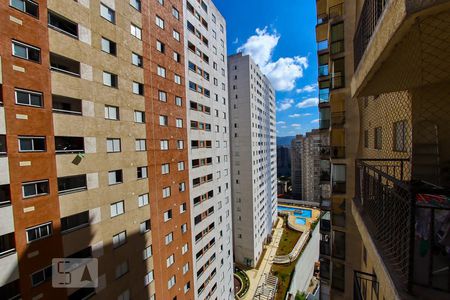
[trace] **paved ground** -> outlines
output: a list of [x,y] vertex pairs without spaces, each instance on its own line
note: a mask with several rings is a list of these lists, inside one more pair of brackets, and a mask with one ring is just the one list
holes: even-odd
[[284,222],[282,218],[278,218],[279,221],[274,231],[271,244],[266,246],[266,251],[259,267],[259,269],[252,269],[245,271],[248,276],[250,280],[250,286],[249,290],[243,299],[244,300],[252,300],[255,293],[257,287],[260,281],[264,274],[269,274],[272,266],[274,256],[275,256],[281,237],[283,230],[283,224]]

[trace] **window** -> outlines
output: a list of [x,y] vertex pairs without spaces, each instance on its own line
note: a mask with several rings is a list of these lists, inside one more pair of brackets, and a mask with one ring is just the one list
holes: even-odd
[[52,235],[52,223],[50,222],[48,223],[29,228],[26,229],[27,243],[30,243],[38,240],[43,239]]
[[187,205],[186,203],[182,203],[179,207],[180,214],[181,214],[187,211]]
[[407,132],[407,123],[406,119],[401,121],[395,122],[393,127],[394,133],[394,151],[404,152],[408,149],[406,149],[407,145],[406,146]]
[[6,135],[0,135],[0,156],[6,155],[7,151],[6,140]]
[[169,187],[164,187],[162,191],[162,197],[164,198],[166,198],[170,197],[171,193],[171,188]]
[[74,22],[66,18],[51,11],[49,11],[48,14],[48,23],[49,27],[62,33],[70,36],[74,38],[78,38],[78,25]]
[[164,0],[156,0],[160,3],[159,4],[163,6],[164,4]]
[[382,149],[382,127],[376,127],[374,130],[374,148],[380,150]]
[[124,200],[117,202],[111,204],[110,207],[110,212],[111,218],[112,218],[125,213],[124,204]]
[[128,289],[127,289],[118,296],[117,300],[130,300],[131,298],[130,294],[130,290]]
[[183,128],[183,119],[176,119],[176,127],[179,128]]
[[11,0],[10,2],[10,6],[15,8],[21,11],[31,15],[37,18],[39,17],[39,8],[38,3],[35,2],[30,0]]
[[15,92],[15,100],[16,104],[21,105],[31,106],[38,107],[43,107],[43,97],[42,93],[30,91],[29,90],[17,89],[16,87]]
[[102,51],[110,54],[115,56],[117,53],[117,48],[116,43],[110,40],[103,37],[101,39],[101,47]]
[[175,98],[175,104],[178,106],[182,106],[182,98],[177,96]]
[[50,62],[51,70],[73,76],[80,77],[80,62],[54,53],[50,53]]
[[158,16],[156,16],[155,21],[156,25],[162,29],[164,29],[164,20]]
[[169,164],[162,164],[161,167],[161,174],[166,175],[164,174],[169,174],[170,170]]
[[136,123],[145,123],[145,112],[141,111],[134,111],[134,119]]
[[166,116],[160,115],[159,118],[159,125],[162,126],[168,126],[168,117]]
[[183,265],[183,274],[186,274],[189,270],[189,263],[187,263]]
[[144,167],[137,167],[137,179],[143,179],[148,177],[148,169],[145,165]]
[[185,169],[185,165],[183,161],[179,162],[178,163],[178,171],[183,171]]
[[178,41],[180,41],[180,33],[178,31],[174,30],[173,31],[173,38]]
[[167,93],[163,91],[159,91],[158,94],[158,96],[159,100],[163,102],[167,102]]
[[105,119],[114,120],[119,120],[119,108],[115,106],[113,106],[105,105],[104,112],[105,110]]
[[185,223],[181,225],[181,231],[183,234],[187,232],[187,224]]
[[136,139],[135,142],[135,150],[138,151],[146,151],[146,140],[144,139]]
[[176,74],[174,76],[174,82],[177,84],[181,85],[182,81],[181,78],[182,77]]
[[164,212],[164,222],[166,222],[172,219],[172,210],[167,210],[169,211]]
[[158,66],[157,67],[157,74],[162,77],[165,78],[166,76],[166,69],[164,67]]
[[165,44],[158,40],[156,42],[156,47],[159,52],[164,53],[165,51]]
[[186,294],[190,289],[190,282],[187,282],[184,286],[184,293]]
[[121,246],[126,243],[127,237],[126,231],[123,231],[115,235],[113,235],[113,248],[117,248]]
[[151,227],[151,223],[150,220],[147,220],[141,223],[140,224],[140,233],[142,234],[147,232],[150,231]]
[[13,40],[12,43],[12,52],[13,56],[17,57],[36,62],[40,63],[40,49],[36,47],[23,43]]
[[174,256],[173,254],[169,256],[166,260],[166,266],[169,267],[173,264],[174,264]]
[[107,86],[117,88],[118,86],[118,79],[117,75],[104,71],[103,72],[103,84]]
[[79,213],[69,216],[61,218],[61,231],[64,232],[71,231],[79,228],[88,226],[89,224],[89,211],[85,211],[80,213]]
[[108,174],[108,184],[110,185],[119,184],[123,182],[123,174],[122,170],[115,170],[113,171],[109,171]]
[[16,247],[15,244],[14,232],[9,232],[11,233],[5,234],[0,236],[0,255],[2,256],[8,253],[14,252]]
[[46,138],[44,137],[31,137],[19,136],[18,140],[19,146],[19,152],[42,152],[46,151]]
[[184,192],[186,187],[185,188],[185,184],[186,183],[182,182],[180,183],[179,184],[179,190],[180,192]]
[[175,18],[179,20],[179,11],[174,7],[172,7],[172,14]]
[[130,0],[130,5],[136,9],[136,10],[141,11],[141,0]]
[[115,22],[115,11],[110,8],[102,3],[100,3],[100,13],[101,17],[102,17],[110,22],[114,24]]
[[132,92],[135,94],[140,95],[144,95],[144,85],[142,83],[134,82],[132,84]]
[[88,189],[87,188],[87,183],[86,176],[84,173],[83,175],[79,175],[71,176],[60,177],[57,179],[58,185],[58,192],[59,194],[76,192],[84,190]]
[[138,207],[142,207],[148,205],[149,203],[149,194],[143,194],[138,196]]
[[82,137],[68,137],[56,136],[55,139],[55,147],[56,153],[83,153],[84,151],[84,138]]
[[31,278],[32,286],[35,287],[47,281],[51,280],[52,274],[52,265],[31,274]]
[[132,55],[132,64],[134,65],[142,68],[143,66],[143,60],[142,56],[133,52]]
[[109,153],[120,152],[121,150],[121,140],[118,138],[107,138],[107,152]]
[[131,35],[132,35],[138,39],[141,40],[142,38],[142,32],[141,28],[140,28],[133,24],[131,24],[130,27],[130,31]]
[[160,140],[160,149],[163,150],[169,150],[169,141],[167,140]]
[[181,57],[179,53],[174,51],[173,53],[173,57],[174,61],[178,62],[178,64],[181,60]]
[[177,140],[177,149],[181,150],[184,149],[184,141],[182,140]]
[[143,250],[143,260],[145,260],[152,256],[152,247],[151,245],[147,247]]
[[174,274],[168,281],[168,289],[170,289],[174,286],[176,282],[176,278]]
[[165,243],[166,245],[170,244],[173,240],[173,232],[170,233],[165,236]]
[[151,271],[145,275],[144,280],[144,285],[146,286],[150,284],[152,281],[153,283],[154,277],[153,270]]
[[188,244],[187,243],[183,245],[182,248],[182,254],[183,254],[187,253],[188,249]]
[[43,181],[27,182],[22,184],[22,194],[23,198],[28,198],[35,197],[43,195],[47,195],[49,192],[49,181],[47,180],[41,180]]
[[71,98],[63,96],[56,95],[52,95],[52,102],[53,110],[54,112],[70,114],[74,114],[81,115],[82,113],[82,101],[79,99]]

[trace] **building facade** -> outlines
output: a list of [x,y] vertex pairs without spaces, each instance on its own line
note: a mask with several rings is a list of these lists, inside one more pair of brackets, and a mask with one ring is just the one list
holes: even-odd
[[[46,1],[17,0],[0,2],[0,103],[0,213],[1,219],[0,296],[9,299],[83,299],[194,299],[193,254],[188,151],[188,126],[186,93],[183,1],[116,1],[112,0]],[[97,288],[57,289],[51,287],[52,258],[98,258],[99,274]]]
[[191,203],[192,210],[191,219],[192,224],[194,273],[195,293],[196,299],[234,299],[233,278],[233,263],[231,202],[229,120],[226,33],[226,22],[211,0],[186,0],[184,4],[185,27],[186,69],[187,82],[186,87],[188,115],[189,136],[188,147],[189,151]]
[[321,151],[322,159],[330,164],[331,197],[322,199],[321,241],[320,252],[322,297],[337,299],[448,299],[450,291],[448,265],[448,243],[445,238],[450,217],[448,201],[449,195],[449,143],[445,137],[449,135],[450,57],[448,50],[450,38],[450,1],[416,1],[396,0],[388,1],[364,0],[354,1],[317,1],[318,23],[316,30],[318,44],[321,128],[330,137],[329,146]]
[[284,146],[277,146],[277,176],[279,177],[283,176],[284,177],[291,177],[291,160],[290,147]]
[[315,202],[320,203],[320,196],[321,192],[320,187],[320,158],[319,153],[321,142],[321,135],[320,130],[315,129],[310,132],[306,133],[303,139],[302,146],[302,157],[301,161],[302,175],[302,200],[304,201]]
[[275,92],[269,81],[250,57],[240,54],[229,56],[228,68],[230,108],[232,183],[234,251],[235,262],[248,266],[255,266],[260,258],[264,244],[270,236],[277,212],[276,135],[276,125]]
[[291,175],[292,193],[293,197],[300,199],[302,196],[302,181],[303,177],[302,172],[302,156],[304,144],[304,135],[297,135],[291,142]]

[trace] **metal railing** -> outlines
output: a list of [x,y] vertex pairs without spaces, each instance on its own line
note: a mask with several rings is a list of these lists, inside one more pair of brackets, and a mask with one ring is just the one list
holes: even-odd
[[331,84],[331,89],[336,89],[343,88],[345,85],[345,74],[342,72],[332,73]]
[[333,55],[338,54],[344,52],[345,48],[344,44],[344,40],[339,40],[335,41],[332,41],[330,44],[330,54]]
[[379,290],[379,284],[376,275],[358,271],[354,271],[353,298],[355,300],[378,300]]
[[319,149],[319,154],[322,159],[329,158],[337,159],[341,158],[345,158],[345,147],[341,146],[320,146]]
[[375,30],[379,20],[390,0],[365,0],[362,8],[354,38],[354,61],[355,71],[358,66],[366,49]]

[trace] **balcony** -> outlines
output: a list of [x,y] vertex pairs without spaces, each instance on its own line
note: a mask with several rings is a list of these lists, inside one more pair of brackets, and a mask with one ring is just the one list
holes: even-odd
[[329,8],[329,19],[331,20],[339,18],[343,16],[344,12],[344,8],[343,4],[345,3],[341,3],[336,5],[335,5]]
[[337,72],[332,74],[331,75],[331,89],[337,89],[345,87],[345,74],[342,72]]
[[327,234],[321,234],[320,245],[320,254],[323,255],[327,256],[331,256],[330,238],[331,237]]
[[331,122],[332,128],[342,128],[345,123],[345,112],[332,112],[331,115]]
[[323,159],[331,158],[334,159],[338,159],[345,158],[345,147],[341,146],[320,146],[319,149],[320,158]]
[[436,186],[420,181],[412,181],[406,180],[405,171],[409,166],[409,161],[400,159],[357,160],[356,165],[356,195],[354,202],[353,214],[360,232],[368,232],[377,253],[399,293],[414,293],[419,299],[421,293],[432,294],[438,297],[447,297],[450,290],[450,278],[448,266],[448,245],[445,240],[448,233],[448,217],[441,218],[448,215],[450,208],[450,189]]
[[328,103],[329,103],[329,88],[325,88],[327,89],[320,89],[319,92],[319,104]]
[[320,119],[319,122],[319,129],[329,129],[330,127],[330,119]]
[[354,272],[353,295],[353,300],[377,300],[379,296],[379,284],[376,275],[358,271]]
[[321,216],[320,223],[320,231],[325,233],[329,233],[331,229],[330,212],[326,212]]
[[328,15],[326,13],[322,13],[317,16],[317,26],[320,25],[324,24],[328,22]]

